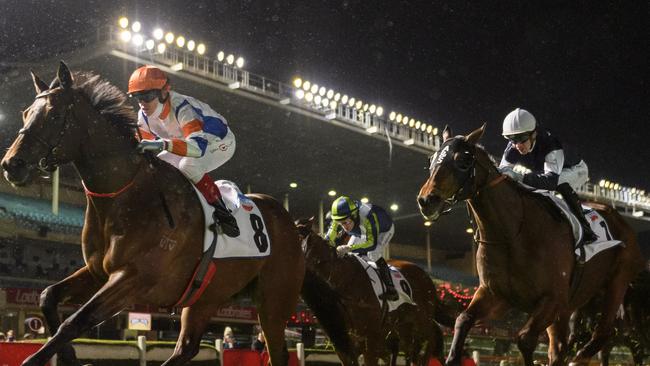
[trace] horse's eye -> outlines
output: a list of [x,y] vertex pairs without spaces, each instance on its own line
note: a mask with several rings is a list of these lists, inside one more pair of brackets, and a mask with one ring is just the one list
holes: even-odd
[[468,170],[472,165],[473,161],[473,157],[469,151],[464,151],[462,152],[458,152],[454,154],[454,160],[458,169],[463,170]]

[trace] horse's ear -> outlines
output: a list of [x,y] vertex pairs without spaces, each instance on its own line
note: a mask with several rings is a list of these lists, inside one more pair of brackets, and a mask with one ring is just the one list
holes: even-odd
[[308,220],[308,225],[311,226],[312,226],[315,220],[315,216],[311,216]]
[[60,63],[59,68],[57,73],[57,77],[63,89],[68,89],[72,87],[73,81],[71,73],[69,69],[66,64],[62,61],[60,61]]
[[39,94],[47,90],[48,90],[48,85],[43,81],[31,70],[30,71],[33,82],[35,88],[36,94]]
[[445,125],[445,126],[442,133],[443,142],[447,141],[452,136],[452,132],[451,128],[447,125]]
[[474,145],[479,141],[482,136],[484,132],[486,127],[486,123],[484,123],[481,127],[473,131],[465,137],[466,141],[469,143]]

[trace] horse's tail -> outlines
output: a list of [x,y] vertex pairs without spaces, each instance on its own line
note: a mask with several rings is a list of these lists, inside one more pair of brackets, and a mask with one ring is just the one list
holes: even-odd
[[324,281],[311,271],[307,270],[305,274],[301,295],[307,304],[314,313],[318,319],[319,323],[324,329],[335,347],[338,353],[349,355],[354,355],[353,347],[349,338],[345,321],[346,317],[338,294]]
[[436,301],[436,310],[434,316],[435,321],[439,324],[446,327],[450,328],[454,328],[457,315],[456,311],[450,306],[440,301]]

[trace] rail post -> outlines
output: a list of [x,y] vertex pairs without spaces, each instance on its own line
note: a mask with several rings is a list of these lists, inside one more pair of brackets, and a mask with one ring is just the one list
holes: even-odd
[[146,352],[147,354],[146,337],[142,335],[141,335],[137,337],[137,345],[139,352],[139,365],[142,366],[146,366],[147,361]]
[[306,362],[305,358],[305,354],[304,343],[300,342],[296,344],[296,352],[298,360],[300,366],[305,366],[305,362]]

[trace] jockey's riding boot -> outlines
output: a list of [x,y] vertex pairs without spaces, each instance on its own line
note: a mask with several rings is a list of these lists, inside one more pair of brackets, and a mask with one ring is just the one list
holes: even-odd
[[375,262],[379,271],[379,274],[386,287],[384,294],[382,294],[378,297],[382,300],[395,301],[399,299],[399,296],[397,292],[393,283],[389,268],[384,258],[381,258]]
[[583,231],[583,238],[582,243],[585,245],[592,243],[598,240],[598,236],[594,233],[585,217],[578,195],[568,183],[562,183],[557,186],[557,191],[561,193],[563,198],[572,212],[581,224]]
[[237,222],[235,218],[231,213],[225,206],[222,200],[223,199],[219,199],[212,204],[215,209],[213,216],[215,220],[220,226],[224,234],[230,237],[237,237],[240,235],[240,231],[238,227]]
[[236,237],[240,235],[240,232],[236,220],[226,207],[221,197],[221,194],[216,184],[208,174],[205,174],[195,185],[197,188],[203,195],[206,199],[215,209],[213,216],[214,221],[220,226],[224,234],[231,237]]

